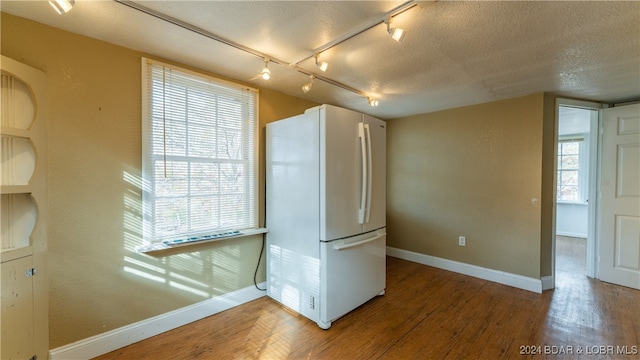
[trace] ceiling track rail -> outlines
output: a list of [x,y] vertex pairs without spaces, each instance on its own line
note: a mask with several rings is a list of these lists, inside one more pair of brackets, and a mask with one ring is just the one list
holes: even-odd
[[390,18],[398,15],[418,5],[415,0],[410,0],[379,16],[366,22],[366,23],[350,32],[343,35],[314,49],[310,55],[306,55],[290,63],[289,66],[295,66],[305,61],[314,57],[318,54],[334,47],[386,21]]
[[[272,55],[263,53],[259,51],[213,33],[196,26],[151,9],[133,1],[127,0],[114,0],[115,2],[146,14],[158,19],[205,37],[274,63],[281,66],[292,68],[303,74],[309,76],[313,75],[316,79],[364,97],[369,97],[365,92],[324,76],[305,70],[297,65],[303,61],[314,56],[309,56],[294,63],[289,63]],[[324,45],[324,50],[343,42],[377,25],[392,13],[395,15],[415,5],[415,1],[411,0],[381,17],[383,20],[375,19],[375,24],[351,33]]]

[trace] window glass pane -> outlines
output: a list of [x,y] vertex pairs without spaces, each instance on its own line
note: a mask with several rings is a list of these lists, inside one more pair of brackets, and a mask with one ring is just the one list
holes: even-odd
[[560,187],[561,200],[568,201],[577,201],[578,199],[577,186],[564,185]]
[[578,172],[576,171],[563,171],[562,180],[561,184],[564,185],[573,185],[577,186],[578,184]]
[[218,169],[220,164],[214,163],[197,163],[193,162],[191,166],[190,176],[191,186],[190,192],[205,195],[217,194],[219,190],[218,187],[219,173]]
[[579,142],[564,142],[565,143],[562,143],[563,152],[562,150],[563,155],[574,155],[579,153]]
[[218,134],[218,158],[223,159],[242,159],[243,155],[242,150],[242,137],[240,131],[236,131],[224,129],[219,129]]
[[185,162],[161,161],[155,161],[155,195],[159,197],[176,196],[184,196],[188,194],[188,164]]
[[237,194],[241,192],[244,184],[245,178],[244,180],[243,166],[239,164],[228,164],[220,164],[220,171],[221,174],[220,179],[220,192],[223,194]]
[[221,219],[221,224],[223,227],[230,226],[235,223],[243,223],[246,216],[248,215],[245,211],[245,197],[240,194],[236,195],[230,196],[225,196],[220,199],[221,208],[227,215],[225,218]]
[[190,90],[188,97],[189,123],[198,124],[211,126],[215,125],[216,103],[216,96],[212,94],[209,94],[203,91],[195,90]]
[[167,155],[179,155],[183,156],[186,155],[186,124],[182,121],[173,121],[168,119],[163,127],[161,124],[158,136],[154,136],[154,140],[158,141],[155,147],[156,153],[164,154],[165,150]]
[[154,211],[155,234],[160,237],[164,237],[176,234],[185,233],[188,231],[187,220],[188,222],[188,204],[186,198],[161,198],[156,200]]
[[188,148],[189,146],[188,156],[207,158],[215,159],[216,133],[215,127],[209,126],[205,126],[197,124],[190,124],[188,139]]
[[569,155],[565,156],[561,156],[561,167],[563,170],[566,169],[578,169],[579,165],[579,156],[577,155]]
[[191,198],[190,204],[191,208],[192,219],[191,230],[195,232],[198,232],[209,229],[212,227],[219,227],[218,223],[219,217],[219,211],[218,213],[219,206],[217,197],[208,197],[200,196]]
[[242,127],[243,120],[245,120],[242,114],[242,108],[241,103],[234,99],[222,97],[220,97],[219,102],[218,123],[217,125],[222,128],[240,130]]

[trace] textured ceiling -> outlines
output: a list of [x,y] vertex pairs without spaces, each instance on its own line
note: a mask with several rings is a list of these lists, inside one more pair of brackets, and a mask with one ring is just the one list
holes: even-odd
[[269,63],[273,78],[267,82],[257,77],[264,63],[262,58],[231,47],[113,1],[76,0],[74,10],[62,16],[55,13],[45,1],[1,1],[1,11],[203,69],[248,83],[321,103],[329,103],[362,111],[384,119],[389,119],[542,92],[553,92],[563,96],[611,103],[640,99],[640,2],[547,1],[519,2],[421,2],[393,18],[393,25],[407,29],[405,40],[399,44],[389,37],[384,24],[380,23],[320,54],[320,59],[331,63],[327,73],[318,72],[312,57],[297,64],[303,71],[320,74],[380,100],[380,107],[369,107],[363,96],[317,79],[310,93],[304,94],[299,87],[309,80],[307,75],[287,65],[312,56],[315,49],[371,25],[388,12],[404,3],[397,1],[136,1],[146,7],[284,62],[283,64]]

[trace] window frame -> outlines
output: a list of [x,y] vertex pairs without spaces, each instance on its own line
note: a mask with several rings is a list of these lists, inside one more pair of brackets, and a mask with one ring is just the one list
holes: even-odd
[[[588,157],[589,151],[588,134],[574,134],[572,135],[563,135],[558,138],[557,166],[556,199],[557,203],[572,204],[587,204],[589,186],[588,185]],[[563,156],[560,149],[561,143],[569,143],[574,142],[578,143],[578,169],[576,170],[578,174],[577,195],[577,200],[570,200],[562,199],[560,190],[562,186],[560,173],[563,171],[575,171],[570,169],[564,170],[562,168],[561,156]]]
[[[161,243],[172,245],[180,243],[205,240],[209,241],[255,233],[259,228],[259,116],[259,93],[257,89],[252,88],[179,67],[143,57],[142,62],[142,210],[142,237],[144,245],[155,245]],[[154,146],[158,146],[157,139],[154,144],[153,117],[154,104],[152,98],[153,76],[150,75],[153,67],[159,67],[189,77],[198,78],[193,83],[200,82],[225,90],[215,96],[220,96],[222,92],[239,93],[237,99],[242,99],[240,114],[246,114],[247,118],[241,118],[242,123],[240,127],[241,149],[246,150],[241,159],[221,159],[220,157],[204,159],[199,156],[192,156],[188,154],[178,156],[170,155],[165,147],[162,154],[154,154]],[[164,156],[165,166],[173,158],[179,157],[183,163],[188,165],[208,163],[218,163],[218,173],[222,173],[222,164],[240,164],[247,169],[246,177],[242,186],[242,192],[247,198],[244,208],[247,226],[237,227],[238,223],[231,227],[221,226],[198,230],[189,229],[188,231],[170,235],[158,235],[155,207],[156,201],[163,198],[156,193],[157,174],[154,168],[158,156]],[[179,197],[186,199],[200,193],[189,188],[187,194]],[[193,125],[194,119],[188,118],[184,120],[185,128]],[[225,127],[220,124],[207,126],[218,130]],[[220,188],[217,194],[219,200],[225,196]],[[219,146],[217,142],[221,137],[217,132],[215,138],[216,142],[215,147]],[[223,214],[217,213],[216,218],[223,219]],[[199,85],[190,89],[203,90]],[[185,112],[188,112],[189,104],[185,103]],[[186,210],[191,220],[190,206]],[[167,123],[167,117],[163,115],[163,122]],[[192,179],[191,175],[186,177],[188,182]],[[167,83],[163,78],[162,86]],[[185,139],[185,146],[189,141]],[[217,185],[222,188],[221,182]]]

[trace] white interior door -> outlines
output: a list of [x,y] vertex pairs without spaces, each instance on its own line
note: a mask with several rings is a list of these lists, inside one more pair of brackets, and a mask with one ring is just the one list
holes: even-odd
[[601,169],[601,201],[599,241],[599,267],[598,276],[601,280],[633,288],[640,289],[640,104],[604,109]]

